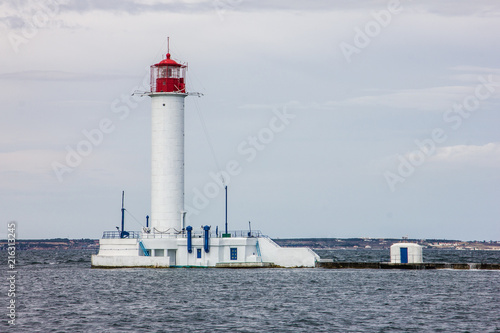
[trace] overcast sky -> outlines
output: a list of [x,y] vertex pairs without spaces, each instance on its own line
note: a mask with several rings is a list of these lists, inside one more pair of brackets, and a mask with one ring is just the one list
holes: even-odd
[[149,66],[161,60],[167,51],[166,39],[169,35],[172,58],[188,64],[188,90],[205,94],[186,98],[185,201],[191,226],[207,225],[223,227],[224,219],[224,196],[218,172],[225,171],[229,192],[229,229],[246,229],[250,220],[253,228],[273,237],[392,237],[500,240],[500,6],[497,1],[254,1],[242,0],[138,1],[46,0],[42,1],[5,1],[0,4],[0,215],[5,224],[0,236],[5,239],[7,221],[18,221],[18,238],[97,238],[120,223],[121,190],[126,191],[126,228],[138,231],[150,212],[150,98],[129,96],[135,90],[147,90]]

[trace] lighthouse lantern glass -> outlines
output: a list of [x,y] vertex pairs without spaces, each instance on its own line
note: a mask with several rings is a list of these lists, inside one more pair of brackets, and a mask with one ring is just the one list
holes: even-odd
[[150,72],[151,76],[151,92],[163,92],[182,93],[186,93],[185,86],[185,82],[186,66],[179,64],[169,58],[159,63],[154,65],[153,65]]

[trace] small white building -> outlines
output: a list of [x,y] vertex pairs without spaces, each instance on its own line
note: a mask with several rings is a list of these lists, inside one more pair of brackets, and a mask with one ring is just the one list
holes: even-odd
[[418,244],[412,243],[394,243],[390,248],[390,263],[423,263],[422,246]]

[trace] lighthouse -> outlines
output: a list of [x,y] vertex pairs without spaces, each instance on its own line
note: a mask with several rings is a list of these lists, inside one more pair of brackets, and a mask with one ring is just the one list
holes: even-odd
[[168,48],[166,57],[150,67],[150,90],[138,94],[151,97],[151,199],[150,224],[138,231],[125,230],[123,216],[125,211],[122,198],[122,228],[115,231],[104,231],[100,242],[99,253],[91,257],[92,267],[98,268],[137,267],[219,267],[223,268],[256,267],[314,267],[320,256],[307,248],[282,248],[258,230],[230,230],[222,234],[214,232],[215,226],[223,221],[208,221],[199,219],[202,225],[198,228],[186,224],[184,205],[184,101],[187,95],[196,94],[186,92],[186,74],[187,66],[172,59]]
[[151,82],[151,88],[148,94],[151,98],[151,137],[152,141],[151,176],[151,233],[156,234],[178,234],[182,232],[185,214],[184,209],[184,100],[187,95],[185,87],[185,77],[187,66],[174,61],[168,51],[165,59],[150,67]]

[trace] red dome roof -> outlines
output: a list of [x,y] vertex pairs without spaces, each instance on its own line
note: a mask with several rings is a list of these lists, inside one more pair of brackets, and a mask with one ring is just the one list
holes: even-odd
[[184,67],[184,66],[169,58],[171,57],[170,53],[167,53],[166,57],[167,58],[156,64],[154,65],[157,66],[173,66]]

